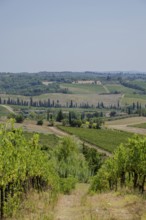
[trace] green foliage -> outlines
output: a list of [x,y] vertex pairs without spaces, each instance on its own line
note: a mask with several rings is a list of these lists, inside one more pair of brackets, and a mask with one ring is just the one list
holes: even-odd
[[22,123],[24,120],[24,116],[21,114],[17,114],[17,115],[12,113],[8,115],[8,119],[15,119],[16,123]]
[[118,187],[129,187],[133,186],[133,189],[139,189],[139,191],[143,193],[145,185],[146,177],[146,138],[138,137],[140,136],[136,136],[130,139],[129,139],[127,144],[121,144],[114,153],[112,157],[106,160],[106,161],[99,170],[97,174],[93,179],[91,185],[91,190],[97,191],[97,190],[101,191],[102,190],[109,189],[113,190],[113,189],[117,190]]
[[88,166],[84,156],[83,155],[80,151],[78,144],[70,137],[64,137],[61,144],[57,147],[56,148],[55,152],[56,164],[57,165],[56,168],[59,175],[62,178],[74,177],[75,178],[79,181],[83,181],[81,182],[87,181],[89,173]]
[[43,124],[43,120],[41,119],[37,121],[37,125],[41,125],[42,127]]
[[66,193],[64,194],[69,194],[70,193],[72,189],[74,189],[77,182],[77,179],[73,177],[69,177],[65,178],[61,178],[60,180],[60,184],[61,192]]
[[8,115],[8,119],[15,119],[16,115],[13,113],[9,113]]
[[20,115],[16,115],[15,118],[16,122],[18,123],[22,123],[24,120],[24,118],[22,114],[18,114]]
[[59,110],[58,115],[57,113],[56,121],[61,122],[62,121],[64,117],[62,111],[63,110]]
[[39,191],[44,189],[49,186],[52,191],[52,193],[56,193],[59,188],[59,179],[56,173],[51,161],[48,160],[48,155],[42,151],[38,142],[40,137],[36,134],[30,140],[26,140],[21,129],[15,129],[13,123],[2,124],[0,128],[0,177],[1,175],[0,182],[0,191],[1,195],[0,202],[0,208],[1,218],[8,215],[13,213],[18,206],[19,200],[21,193],[27,193],[31,188],[35,188]]
[[67,94],[68,90],[66,89],[61,89],[58,83],[52,83],[48,85],[44,85],[42,82],[45,80],[45,76],[42,74],[34,74],[20,73],[16,74],[8,73],[5,74],[0,74],[0,92],[2,93],[18,95],[33,96],[40,95],[40,94],[56,92],[62,92],[60,93],[66,92]]
[[104,155],[103,155],[99,153],[98,153],[96,149],[87,147],[86,145],[83,145],[83,153],[88,163],[89,169],[91,174],[89,175],[94,176],[97,172],[98,170],[101,166],[104,160]]
[[70,125],[73,127],[81,127],[82,123],[82,121],[78,119],[74,119],[72,120]]
[[3,116],[7,116],[8,118],[9,113],[10,113],[5,107],[1,106],[0,107],[0,117]]
[[[47,134],[39,133],[39,142],[41,149],[41,150],[50,151],[53,147],[57,145],[60,140],[61,139],[57,136],[53,134]],[[26,132],[23,133],[27,141],[28,141],[33,138],[34,133],[24,131]]]
[[49,125],[47,126],[54,126],[54,122],[55,124],[54,119],[50,119],[49,121]]
[[103,119],[102,118],[98,118],[94,121],[96,122],[96,127],[97,129],[101,129],[101,128],[104,123]]
[[68,126],[69,124],[69,120],[67,119],[63,119],[62,122],[63,127],[64,126]]
[[73,93],[74,94],[87,94],[98,93],[96,94],[104,93],[106,92],[103,86],[102,85],[90,84],[75,84],[63,83],[65,84],[61,84],[62,89],[63,88],[67,88],[69,92]]

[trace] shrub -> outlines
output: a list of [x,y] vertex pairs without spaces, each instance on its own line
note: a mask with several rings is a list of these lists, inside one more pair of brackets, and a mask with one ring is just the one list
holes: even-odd
[[66,194],[69,194],[70,193],[72,189],[74,189],[77,182],[77,179],[73,177],[70,177],[66,178],[61,178],[60,185],[60,191]]
[[25,120],[24,119],[23,115],[19,114],[20,115],[16,115],[15,118],[15,119],[17,123],[21,123]]
[[38,120],[37,123],[37,125],[41,125],[42,127],[43,123],[43,120]]

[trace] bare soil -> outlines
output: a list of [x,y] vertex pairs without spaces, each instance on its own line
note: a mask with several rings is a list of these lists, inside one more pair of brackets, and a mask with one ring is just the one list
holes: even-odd
[[105,125],[107,128],[120,130],[124,131],[133,132],[131,133],[146,135],[146,129],[139,128],[133,127],[129,127],[129,125],[133,125],[142,123],[146,123],[146,117],[130,117],[132,118],[123,119],[112,121],[105,122],[107,123]]

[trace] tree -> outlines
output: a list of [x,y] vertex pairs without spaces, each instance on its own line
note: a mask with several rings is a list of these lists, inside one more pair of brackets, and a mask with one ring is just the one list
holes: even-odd
[[64,118],[62,111],[63,110],[59,110],[58,115],[57,113],[56,121],[61,122]]
[[24,120],[24,116],[21,114],[17,115],[15,115],[15,119],[17,123],[22,123]]
[[61,144],[57,147],[55,153],[57,160],[57,167],[56,167],[60,177],[63,178],[67,178],[71,176],[72,177],[76,178],[80,181],[86,181],[88,177],[89,172],[88,169],[88,165],[84,157],[80,152],[79,145],[78,147],[77,141],[70,137],[64,137]]
[[112,117],[116,116],[116,111],[111,111],[110,113],[110,117]]
[[41,119],[37,121],[37,125],[41,125],[42,127],[43,124],[43,120]]
[[101,129],[101,127],[104,123],[104,122],[101,118],[97,118],[96,121],[96,127],[97,129]]

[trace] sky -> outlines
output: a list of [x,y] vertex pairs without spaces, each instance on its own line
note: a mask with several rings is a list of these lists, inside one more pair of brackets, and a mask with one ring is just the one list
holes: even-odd
[[146,0],[0,0],[0,72],[28,72],[51,71],[146,71]]

